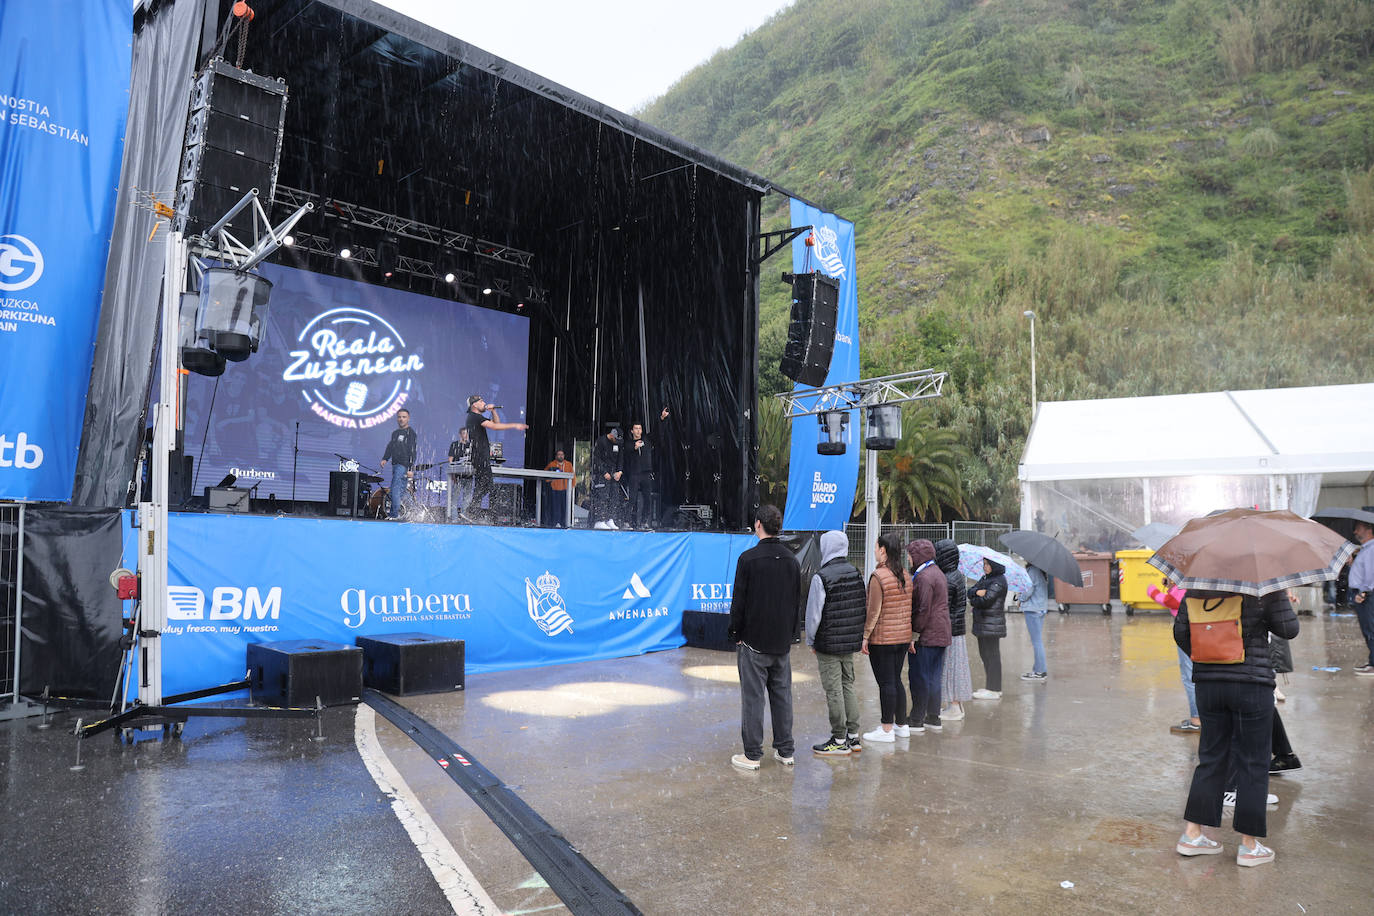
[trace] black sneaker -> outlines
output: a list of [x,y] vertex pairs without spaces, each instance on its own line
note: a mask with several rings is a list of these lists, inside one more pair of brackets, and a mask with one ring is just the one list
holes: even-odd
[[1047,679],[1047,672],[1036,672],[1032,671],[1021,675],[1021,680],[1034,681],[1041,681]]
[[924,727],[927,731],[940,732],[942,731],[943,727],[941,720],[937,717],[927,718],[924,723]]
[[1273,756],[1269,769],[1271,775],[1291,770],[1301,769],[1302,767],[1298,757],[1294,754],[1289,754],[1285,755],[1277,755]]
[[850,745],[848,739],[841,739],[831,738],[820,744],[813,746],[814,753],[819,756],[842,756],[849,755],[851,751]]
[[852,752],[857,753],[862,752],[863,749],[861,739],[858,734],[848,736],[847,742]]

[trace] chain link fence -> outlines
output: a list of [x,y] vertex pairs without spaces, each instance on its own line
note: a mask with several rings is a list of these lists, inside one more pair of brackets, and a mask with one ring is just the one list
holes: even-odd
[[[896,534],[904,551],[909,542],[918,539],[937,540],[949,537],[957,542],[1002,549],[997,540],[997,536],[1013,529],[1010,524],[966,521],[956,521],[951,523],[911,524],[881,524],[881,534]],[[862,570],[864,565],[865,545],[865,525],[859,524],[846,525],[845,532],[849,540],[848,560]]]

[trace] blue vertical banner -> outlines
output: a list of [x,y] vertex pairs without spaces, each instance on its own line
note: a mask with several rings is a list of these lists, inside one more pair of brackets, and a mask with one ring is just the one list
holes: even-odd
[[0,3],[0,499],[66,501],[71,496],[117,194],[129,98],[133,4],[127,0],[45,0]]
[[[819,426],[816,417],[804,417],[793,420],[787,501],[784,513],[784,528],[796,531],[842,529],[851,517],[863,442],[860,411],[851,411],[844,455],[818,455]],[[793,242],[793,269],[795,273],[818,271],[839,281],[838,313],[834,349],[825,385],[859,381],[860,362],[854,224],[798,200],[790,200],[791,226],[814,226],[813,232]]]

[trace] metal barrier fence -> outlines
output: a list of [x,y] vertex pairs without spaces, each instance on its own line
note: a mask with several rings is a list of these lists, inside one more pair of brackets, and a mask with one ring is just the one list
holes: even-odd
[[998,542],[998,536],[1014,529],[1011,524],[971,521],[955,521],[950,524],[951,532],[950,537],[958,543],[964,543],[993,548],[1005,552],[1005,548]]
[[0,704],[19,702],[19,657],[21,632],[20,619],[20,601],[23,585],[23,540],[24,506],[20,504],[0,504]]

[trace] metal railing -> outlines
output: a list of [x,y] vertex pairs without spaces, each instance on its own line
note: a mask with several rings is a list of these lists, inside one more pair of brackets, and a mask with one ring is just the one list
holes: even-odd
[[24,508],[23,504],[0,504],[0,703],[18,703],[20,647],[22,630],[20,618],[20,603],[23,585],[23,540]]
[[998,536],[1013,530],[1013,525],[1001,523],[970,521],[956,521],[951,523],[951,532],[950,537],[958,543],[966,543],[1006,551],[998,540]]
[[[909,541],[920,539],[938,540],[944,538],[950,538],[958,542],[1003,549],[997,540],[997,536],[1013,529],[1011,524],[968,521],[956,521],[949,523],[887,524],[881,525],[881,534],[896,534],[904,550]],[[849,541],[848,560],[862,570],[865,556],[865,524],[851,524],[846,526],[845,531]]]

